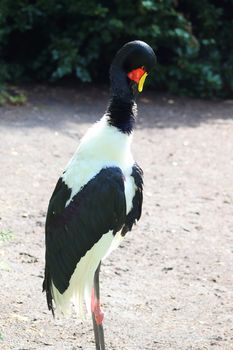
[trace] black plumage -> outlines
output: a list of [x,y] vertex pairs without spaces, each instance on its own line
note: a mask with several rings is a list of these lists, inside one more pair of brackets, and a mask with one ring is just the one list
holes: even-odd
[[112,230],[114,236],[118,231],[122,230],[122,235],[131,230],[134,223],[140,219],[142,203],[142,171],[138,165],[134,165],[132,175],[137,187],[131,211],[126,216],[126,201],[124,191],[124,177],[120,168],[104,168],[86,185],[75,195],[66,207],[66,203],[70,199],[71,191],[60,178],[51,198],[48,209],[46,223],[46,260],[45,277],[43,288],[46,292],[49,309],[52,311],[51,280],[61,294],[68,288],[70,279],[78,262],[93,246],[104,234]]

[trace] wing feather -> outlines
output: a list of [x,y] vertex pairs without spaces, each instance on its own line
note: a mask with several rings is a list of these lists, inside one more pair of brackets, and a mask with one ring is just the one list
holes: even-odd
[[141,168],[140,168],[136,162],[134,166],[133,166],[131,177],[132,176],[133,177],[136,189],[136,190],[135,194],[133,198],[132,208],[128,214],[126,218],[126,219],[125,223],[121,232],[121,235],[124,236],[129,231],[131,231],[133,225],[140,219],[142,210],[143,196],[143,172]]
[[71,191],[60,177],[49,204],[46,222],[46,256],[45,279],[43,284],[43,288],[46,292],[49,309],[52,309],[52,304],[51,281],[61,294],[68,288],[70,279],[74,271],[77,264],[80,260],[104,234],[112,230],[114,234],[122,228],[126,219],[126,202],[124,190],[124,177],[120,168],[112,167],[103,169],[80,190],[72,199],[66,207],[66,204],[71,195]]

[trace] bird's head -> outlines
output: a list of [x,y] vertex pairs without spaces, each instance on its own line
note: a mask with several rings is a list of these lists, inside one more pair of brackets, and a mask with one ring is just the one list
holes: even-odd
[[155,66],[156,62],[156,58],[155,54],[153,50],[149,45],[142,41],[136,40],[127,43],[117,52],[110,69],[110,78],[113,92],[120,93],[124,89],[128,88],[129,92],[135,96],[137,93],[142,91],[145,80],[147,76],[150,72]]

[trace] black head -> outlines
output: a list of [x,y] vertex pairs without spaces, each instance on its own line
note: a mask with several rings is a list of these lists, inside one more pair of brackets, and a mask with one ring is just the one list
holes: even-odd
[[127,43],[118,51],[113,61],[113,64],[121,66],[124,70],[127,73],[138,68],[144,67],[146,72],[149,73],[156,63],[156,57],[154,52],[152,48],[146,43],[142,41],[136,40]]
[[[144,81],[146,77],[149,73],[155,66],[156,62],[156,58],[155,54],[153,50],[149,45],[142,41],[137,40],[129,42],[122,47],[117,53],[113,61],[111,66],[110,73],[111,81],[117,80],[119,85],[120,81],[116,76],[118,74],[123,73],[128,84],[128,88],[134,92],[132,88],[136,86],[138,87],[138,91],[142,91]],[[123,83],[123,78],[121,75],[121,83]]]
[[133,129],[137,112],[135,100],[138,93],[142,91],[144,82],[146,77],[149,73],[156,63],[156,57],[152,48],[144,42],[140,41],[133,41],[124,45],[117,53],[111,65],[110,72],[111,94],[110,104],[107,109],[106,113],[108,117],[108,121],[110,125],[118,128],[121,132],[130,134]]

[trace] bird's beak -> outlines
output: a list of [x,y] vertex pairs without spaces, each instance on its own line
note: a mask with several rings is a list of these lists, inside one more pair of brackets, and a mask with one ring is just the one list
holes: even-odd
[[142,92],[144,83],[146,78],[148,74],[145,70],[144,67],[141,67],[129,72],[127,75],[129,79],[133,81],[137,84],[137,88],[139,92]]
[[142,92],[144,84],[145,81],[148,74],[149,73],[145,72],[140,79],[138,85],[138,91],[141,92]]

